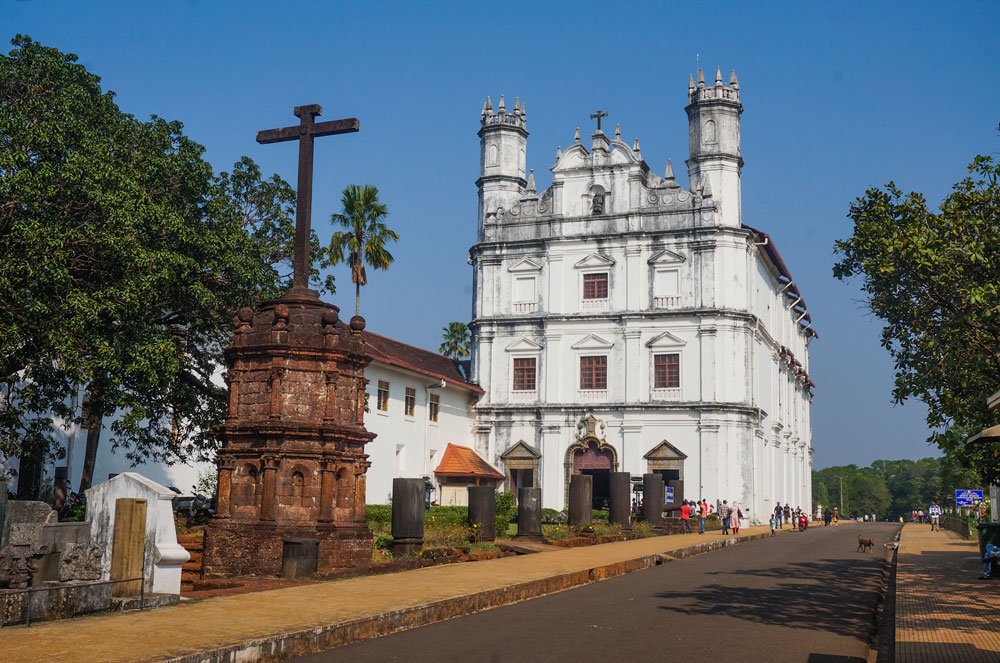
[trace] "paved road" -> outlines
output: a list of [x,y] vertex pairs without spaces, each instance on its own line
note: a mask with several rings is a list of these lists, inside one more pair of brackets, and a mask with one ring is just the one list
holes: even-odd
[[[892,540],[900,526],[891,524],[862,524],[831,528],[819,528],[729,548],[538,599],[416,629],[298,659],[304,663],[410,661],[457,662],[553,662],[560,661],[616,663],[659,661],[746,663],[864,663],[873,626],[873,612],[880,583],[883,544]],[[858,533],[875,539],[875,554],[856,553]]]

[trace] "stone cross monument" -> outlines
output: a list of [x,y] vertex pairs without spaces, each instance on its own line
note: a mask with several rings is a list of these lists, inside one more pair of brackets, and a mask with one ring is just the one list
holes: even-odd
[[363,446],[375,437],[364,428],[366,352],[363,339],[364,319],[355,315],[347,325],[339,319],[339,307],[325,303],[308,287],[313,138],[359,131],[359,121],[354,118],[315,123],[322,109],[317,105],[295,107],[300,125],[258,132],[258,143],[299,140],[299,161],[293,286],[280,298],[240,309],[233,320],[235,332],[226,354],[229,397],[226,421],[214,429],[223,444],[216,457],[219,470],[216,514],[205,533],[204,572],[207,577],[246,575],[277,575],[281,570],[284,541],[291,539],[318,539],[317,571],[321,574],[340,568],[367,565],[371,559],[372,537],[365,518],[365,475],[369,465]]

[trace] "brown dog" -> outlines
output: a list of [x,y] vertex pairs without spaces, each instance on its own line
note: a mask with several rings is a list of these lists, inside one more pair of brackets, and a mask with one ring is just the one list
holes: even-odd
[[869,538],[868,539],[862,538],[860,535],[858,538],[858,545],[857,552],[872,552],[873,544],[873,540]]

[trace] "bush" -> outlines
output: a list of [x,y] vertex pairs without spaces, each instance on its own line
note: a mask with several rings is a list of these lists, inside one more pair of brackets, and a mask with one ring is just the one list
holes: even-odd
[[391,526],[391,522],[392,514],[391,505],[387,504],[368,504],[365,508],[365,516],[370,526],[375,527],[379,525],[386,526]]
[[516,507],[515,509],[513,494],[509,492],[497,492],[496,497],[496,529],[498,537],[506,536],[507,531],[511,523],[516,521]]
[[605,510],[592,510],[592,522],[609,523],[609,511]]
[[426,511],[425,518],[425,526],[432,524],[465,525],[468,523],[468,508],[461,506],[432,506]]
[[549,508],[543,508],[541,512],[541,522],[544,524],[558,524],[567,522],[567,517],[565,513]]
[[374,548],[378,550],[391,550],[392,538],[393,537],[389,536],[379,535],[374,537]]

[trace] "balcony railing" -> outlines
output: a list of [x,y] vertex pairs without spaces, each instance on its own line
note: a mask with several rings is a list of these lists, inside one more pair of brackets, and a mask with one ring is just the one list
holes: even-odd
[[517,302],[513,304],[513,311],[517,314],[530,313],[536,310],[536,302],[529,302],[517,303]]
[[653,388],[652,397],[654,401],[677,401],[681,400],[681,388],[663,388],[657,389]]
[[587,311],[604,311],[609,309],[609,299],[583,299],[581,305],[582,310]]
[[654,308],[662,309],[677,308],[680,306],[681,298],[680,296],[655,296],[653,300]]
[[608,390],[585,390],[581,389],[578,393],[580,401],[585,403],[604,402],[608,400]]
[[534,390],[528,391],[515,390],[511,392],[511,400],[515,403],[533,403],[537,401],[537,391]]

